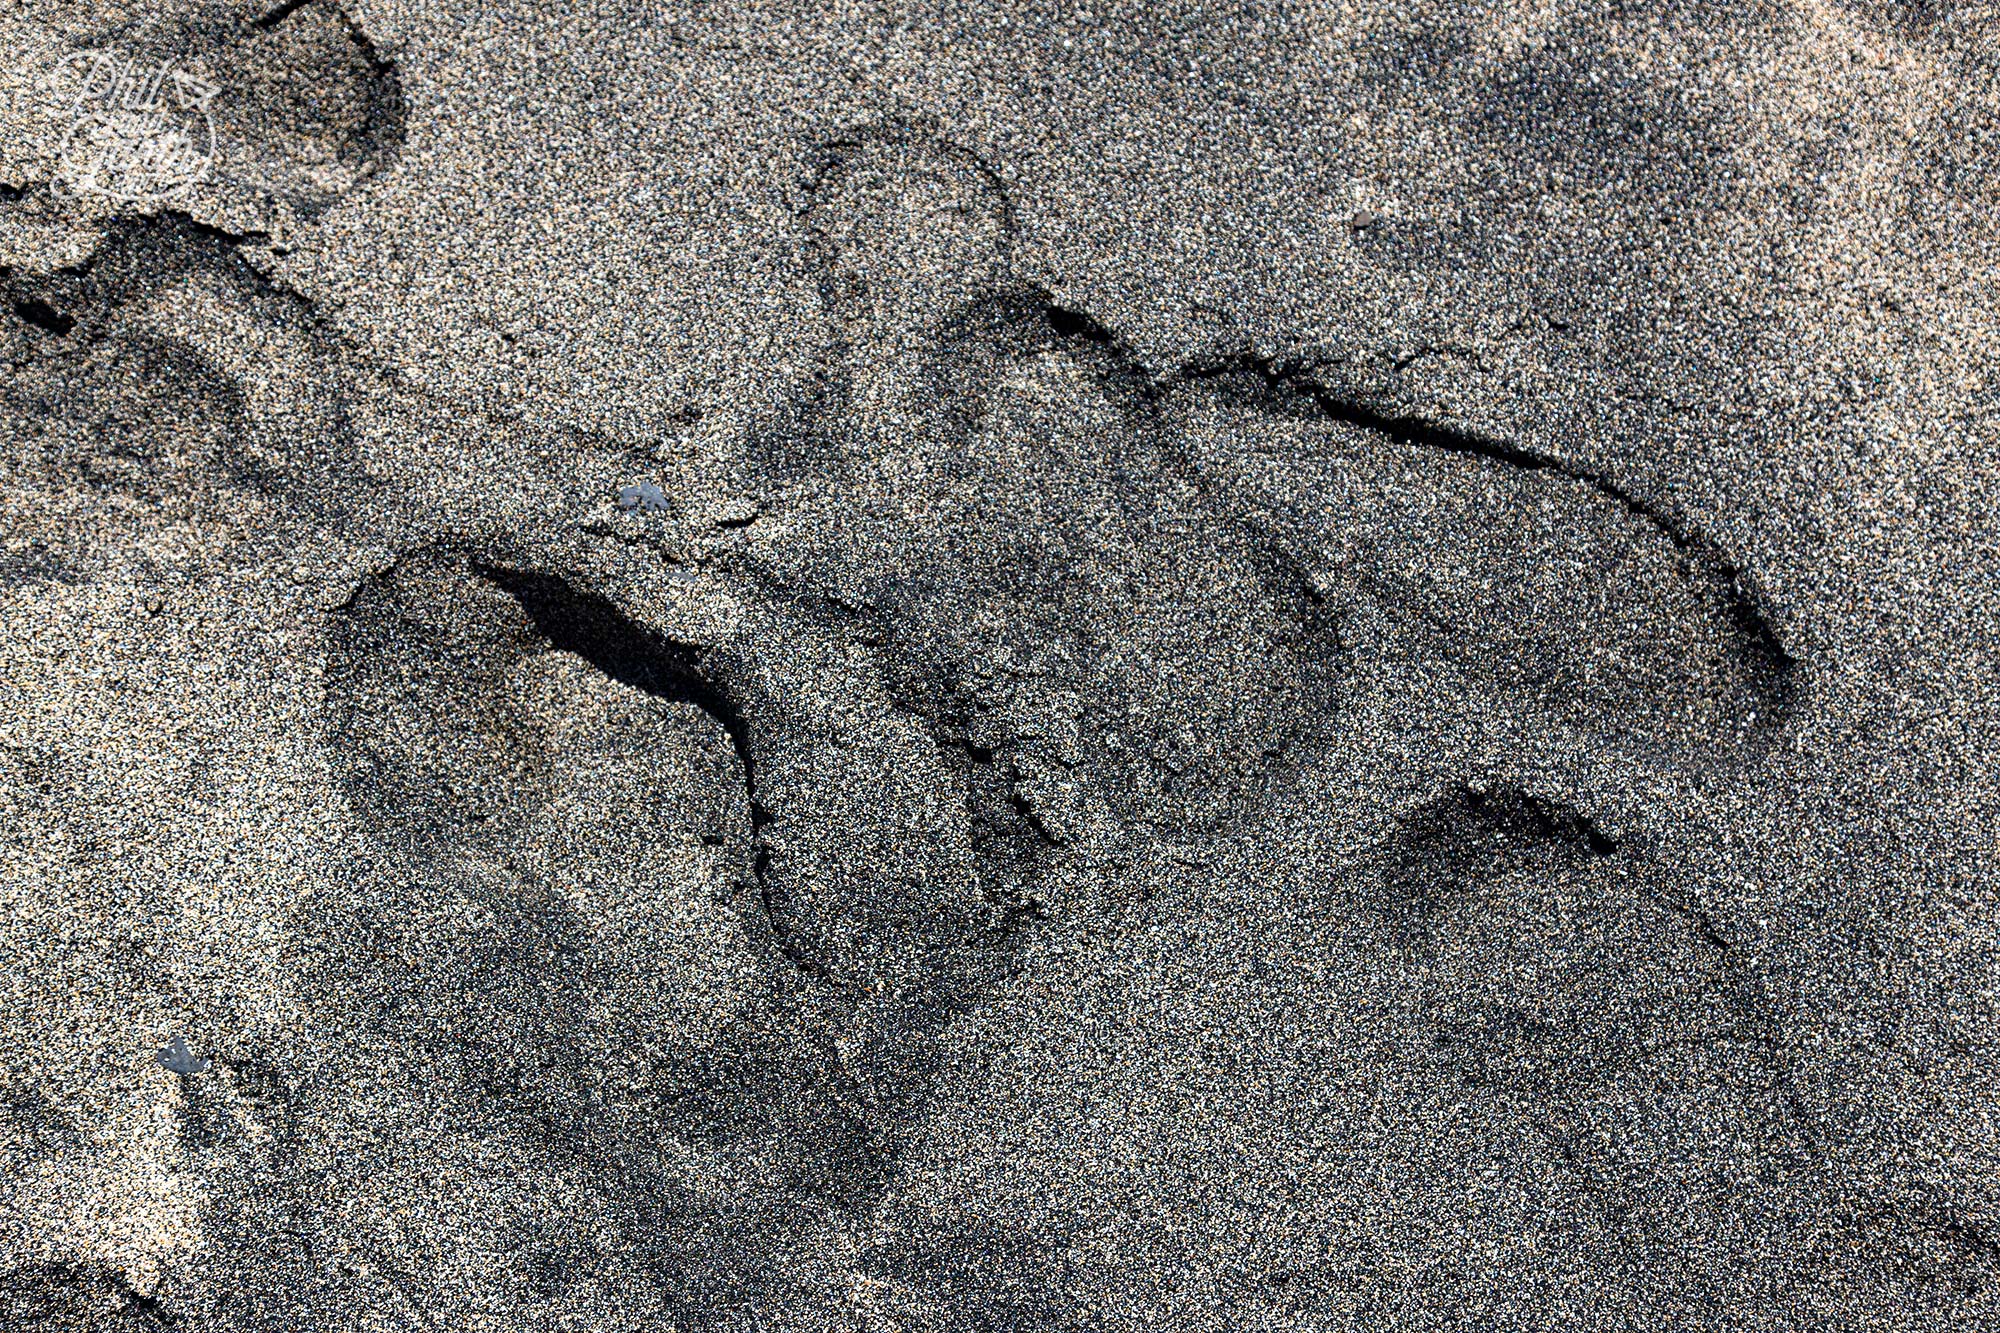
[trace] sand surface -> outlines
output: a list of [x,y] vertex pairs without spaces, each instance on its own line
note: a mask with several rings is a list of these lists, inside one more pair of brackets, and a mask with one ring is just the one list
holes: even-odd
[[408,0],[13,2],[0,16],[0,1328],[235,1330],[1944,1330],[2000,1329],[2000,8],[1971,0],[1036,5]]

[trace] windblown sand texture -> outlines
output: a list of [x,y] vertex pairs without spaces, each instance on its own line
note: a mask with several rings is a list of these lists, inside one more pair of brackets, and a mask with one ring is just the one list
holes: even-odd
[[[553,0],[16,0],[0,30],[0,1326],[11,1330],[1028,1333],[1284,1330],[1975,1330],[2000,1328],[2000,7],[1949,0],[1198,4],[557,3]],[[211,86],[212,169],[172,198],[109,199],[71,180],[79,72],[103,54]]]

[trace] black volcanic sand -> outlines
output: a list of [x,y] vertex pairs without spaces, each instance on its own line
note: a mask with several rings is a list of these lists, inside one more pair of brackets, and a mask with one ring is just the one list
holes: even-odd
[[[2000,1328],[1999,522],[2000,13],[1977,4],[1107,6],[570,5],[409,0],[27,4],[0,18],[0,346],[0,1326],[36,1330],[1913,1329]],[[185,199],[113,206],[60,180],[64,58],[93,50],[175,62],[215,82],[216,170]]]

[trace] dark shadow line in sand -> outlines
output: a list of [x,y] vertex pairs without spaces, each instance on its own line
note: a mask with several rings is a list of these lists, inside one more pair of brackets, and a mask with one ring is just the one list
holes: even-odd
[[252,21],[250,27],[267,30],[275,27],[301,9],[314,2],[314,0],[282,0],[284,1]]
[[1588,487],[1652,527],[1706,573],[1718,592],[1726,618],[1737,632],[1762,684],[1782,711],[1792,698],[1796,662],[1747,588],[1743,572],[1708,540],[1688,530],[1655,505],[1633,494],[1601,472],[1511,441],[1449,426],[1411,415],[1390,413],[1333,395],[1313,377],[1310,365],[1292,365],[1246,353],[1192,362],[1155,381],[1161,387],[1241,375],[1253,376],[1263,387],[1263,407],[1281,415],[1302,415],[1347,425],[1412,447],[1481,458],[1523,471],[1548,472]]
[[577,588],[558,576],[473,560],[472,571],[515,598],[538,631],[557,649],[573,653],[613,679],[665,701],[689,704],[706,714],[723,730],[741,766],[751,822],[752,871],[765,920],[777,948],[801,973],[815,974],[815,964],[781,926],[769,883],[770,849],[763,833],[775,818],[758,795],[758,766],[744,707],[715,677],[699,648],[670,639],[631,620],[604,597]]
[[[1600,830],[1588,817],[1565,801],[1546,799],[1517,786],[1463,783],[1409,813],[1376,853],[1383,863],[1381,914],[1405,947],[1417,947],[1431,927],[1430,918],[1444,900],[1490,874],[1490,858],[1542,847],[1598,863],[1643,860],[1645,853]],[[1738,1017],[1723,1033],[1747,1045],[1768,1081],[1766,1108],[1786,1121],[1787,1147],[1807,1162],[1824,1163],[1825,1144],[1795,1084],[1783,1050],[1781,1024],[1758,974],[1704,909],[1642,876],[1634,887],[1644,899],[1679,921],[1715,958],[1725,974],[1723,997]],[[1568,1165],[1596,1185],[1573,1149],[1545,1122],[1534,1125]],[[1949,1221],[1933,1228],[1972,1253],[1981,1253],[1978,1232],[1954,1234]],[[1687,1038],[1685,1045],[1700,1045],[1718,1034],[1706,1033]]]
[[1125,340],[1089,313],[1059,304],[1046,290],[1031,286],[1024,297],[1040,307],[1051,331],[1059,338],[1099,346],[1113,359],[1118,379],[1157,399],[1176,385],[1243,375],[1253,378],[1262,388],[1256,406],[1279,415],[1304,416],[1339,423],[1415,448],[1478,457],[1518,470],[1551,473],[1588,487],[1652,527],[1707,574],[1719,593],[1726,617],[1739,634],[1763,684],[1781,710],[1790,702],[1797,664],[1747,587],[1743,572],[1711,542],[1681,525],[1656,505],[1629,492],[1604,473],[1521,444],[1406,414],[1390,413],[1332,394],[1313,375],[1311,366],[1247,353],[1193,360],[1166,372],[1153,372],[1139,360]]
[[1014,296],[1014,303],[1035,307],[1057,340],[1096,346],[1112,363],[1108,375],[1126,390],[1156,402],[1175,386],[1241,375],[1253,378],[1261,388],[1255,407],[1278,415],[1301,416],[1343,424],[1409,447],[1481,458],[1522,471],[1550,473],[1590,488],[1656,530],[1712,584],[1728,623],[1736,630],[1761,686],[1782,714],[1793,698],[1798,662],[1787,650],[1748,587],[1742,571],[1709,540],[1689,530],[1652,503],[1629,492],[1605,474],[1521,444],[1405,414],[1388,413],[1332,394],[1312,376],[1312,367],[1245,353],[1192,361],[1164,372],[1155,372],[1141,362],[1124,339],[1088,312],[1060,305],[1047,290],[1030,285]]
[[[1173,376],[1158,376],[1140,361],[1123,340],[1091,315],[1059,304],[1047,289],[1031,284],[1000,289],[960,311],[935,344],[939,352],[962,352],[967,345],[984,342],[990,354],[1007,342],[1016,357],[1044,349],[1088,350],[1100,382],[1120,408],[1140,448],[1151,452],[1144,464],[1166,470],[1199,494],[1209,517],[1224,525],[1243,546],[1266,590],[1312,633],[1325,633],[1334,652],[1340,651],[1337,634],[1323,619],[1325,597],[1308,570],[1264,527],[1245,520],[1214,493],[1213,483],[1176,444],[1161,415],[1160,402]],[[971,403],[973,413],[984,409],[979,395],[934,369],[927,374],[934,399],[941,403]]]
[[756,769],[742,708],[705,672],[699,650],[637,625],[602,596],[575,588],[557,576],[474,560],[472,570],[516,599],[539,631],[555,647],[583,658],[610,678],[666,701],[691,704],[710,716],[723,729],[744,769],[746,781],[754,796]]
[[75,326],[75,318],[59,311],[47,302],[38,298],[24,298],[13,301],[13,311],[19,319],[55,337],[66,337]]

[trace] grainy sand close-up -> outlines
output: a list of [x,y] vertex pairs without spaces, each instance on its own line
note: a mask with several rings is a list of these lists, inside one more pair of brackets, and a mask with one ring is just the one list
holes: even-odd
[[1340,0],[1281,4],[515,0],[10,0],[0,29],[0,1330],[920,1333],[1235,1330],[1992,1330],[2000,1320],[2000,6],[1968,0]]

